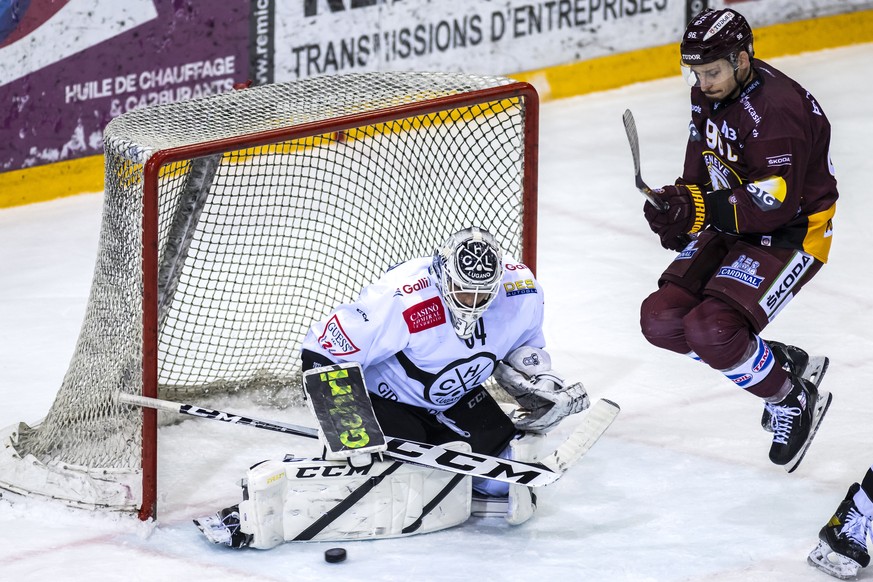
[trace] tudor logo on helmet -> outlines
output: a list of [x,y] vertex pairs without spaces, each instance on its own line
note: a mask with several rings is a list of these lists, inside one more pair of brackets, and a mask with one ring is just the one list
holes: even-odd
[[731,21],[734,17],[734,12],[725,12],[709,29],[704,36],[703,40],[704,42],[715,35]]

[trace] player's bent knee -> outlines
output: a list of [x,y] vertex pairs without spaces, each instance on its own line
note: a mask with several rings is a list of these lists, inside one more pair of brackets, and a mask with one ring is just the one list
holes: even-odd
[[713,298],[708,298],[688,314],[684,321],[684,333],[689,346],[704,362],[717,369],[730,368],[742,359],[749,347],[751,336],[749,324],[744,316],[723,301]]
[[[267,549],[288,541],[330,541],[395,537],[436,531],[457,525],[467,520],[471,510],[471,478],[433,469],[392,461],[377,461],[366,467],[354,467],[345,462],[316,459],[289,459],[284,461],[266,461],[255,466],[247,473],[247,497],[239,506],[241,532],[252,536],[249,547]],[[461,442],[444,445],[450,449],[469,451],[469,445]]]
[[641,305],[640,325],[643,336],[654,346],[680,353],[684,353],[688,351],[684,337],[683,319],[689,308],[683,305],[675,305],[659,290],[648,297]]

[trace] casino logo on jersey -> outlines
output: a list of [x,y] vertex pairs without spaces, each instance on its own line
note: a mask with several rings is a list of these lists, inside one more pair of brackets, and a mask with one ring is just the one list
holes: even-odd
[[438,373],[433,382],[426,386],[424,395],[427,400],[439,406],[449,406],[454,404],[466,393],[485,382],[492,374],[496,359],[492,354],[480,353],[467,360],[455,361]]
[[319,336],[318,341],[322,348],[332,355],[339,356],[346,356],[356,353],[360,350],[352,341],[343,328],[336,313],[327,321],[323,333]]
[[418,303],[403,311],[403,316],[410,333],[415,333],[429,329],[443,324],[447,321],[444,309],[439,297],[434,297],[425,301]]
[[738,259],[729,267],[721,267],[716,277],[723,278],[731,278],[751,287],[758,289],[765,278],[757,276],[757,269],[761,264],[745,255],[740,255]]

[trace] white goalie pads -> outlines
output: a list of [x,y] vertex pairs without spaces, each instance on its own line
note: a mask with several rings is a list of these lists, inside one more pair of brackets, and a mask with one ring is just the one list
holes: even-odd
[[500,386],[516,400],[522,408],[521,413],[512,417],[517,429],[540,433],[548,432],[569,415],[583,411],[589,407],[590,401],[584,386],[578,382],[567,386],[562,376],[553,371],[549,354],[544,349],[527,346],[522,346],[512,352],[495,366],[494,377]]
[[[394,461],[377,461],[365,467],[355,467],[344,461],[293,458],[282,461],[266,461],[251,468],[247,474],[247,498],[239,504],[240,531],[253,536],[249,547],[267,549],[288,541],[334,541],[396,537],[436,531],[460,524],[469,518],[471,510],[471,477]],[[448,443],[447,448],[470,452],[467,443]]]

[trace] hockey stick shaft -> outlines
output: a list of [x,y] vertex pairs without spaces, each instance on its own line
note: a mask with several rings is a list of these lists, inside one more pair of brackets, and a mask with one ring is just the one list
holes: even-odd
[[226,412],[187,404],[122,393],[118,398],[120,402],[128,404],[187,415],[230,423],[244,425],[276,432],[317,439],[319,434],[315,428],[293,425],[272,421],[266,421]]
[[[565,468],[554,469],[541,463],[528,463],[481,454],[452,450],[445,447],[394,437],[386,437],[387,448],[382,454],[397,460],[456,473],[514,484],[521,484],[533,487],[548,485],[561,477]],[[319,438],[317,429],[307,427],[257,419],[232,413],[193,405],[122,393],[118,395],[118,402],[213,420],[315,439]]]
[[666,202],[658,199],[644,181],[641,175],[641,167],[639,145],[639,139],[634,118],[630,109],[626,109],[623,115],[623,122],[631,151],[634,165],[636,186],[652,205],[663,212],[669,208]]

